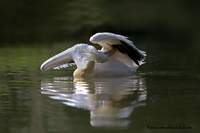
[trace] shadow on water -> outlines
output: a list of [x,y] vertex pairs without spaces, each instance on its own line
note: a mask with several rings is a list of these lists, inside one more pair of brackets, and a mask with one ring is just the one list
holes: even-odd
[[134,109],[140,106],[145,106],[146,104],[145,102],[147,93],[146,90],[146,86],[145,79],[139,76],[134,76],[132,77],[124,77],[102,78],[84,78],[62,77],[55,77],[51,79],[43,79],[41,83],[41,93],[48,96],[53,99],[59,100],[65,105],[90,111],[90,124],[95,127],[128,127],[131,121],[130,116],[134,111]]

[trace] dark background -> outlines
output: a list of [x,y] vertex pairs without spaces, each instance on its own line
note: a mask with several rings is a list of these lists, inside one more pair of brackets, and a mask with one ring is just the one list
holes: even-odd
[[0,24],[0,45],[15,45],[21,43],[28,45],[28,43],[35,43],[64,42],[76,39],[87,43],[90,36],[97,32],[102,32],[106,31],[120,34],[128,36],[134,36],[138,39],[145,39],[170,43],[171,42],[178,45],[187,45],[199,47],[200,39],[199,41],[200,33],[200,21],[199,17],[200,7],[199,1],[183,0],[164,0],[160,1],[152,0],[102,0],[31,0],[18,0],[20,1],[12,0],[0,0],[0,17],[1,15]]

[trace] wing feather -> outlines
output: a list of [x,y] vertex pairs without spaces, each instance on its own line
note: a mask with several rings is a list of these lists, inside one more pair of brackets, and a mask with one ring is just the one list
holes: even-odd
[[90,38],[90,40],[92,43],[96,43],[102,46],[104,50],[105,49],[110,47],[108,46],[112,46],[118,49],[121,53],[126,54],[139,66],[139,65],[143,64],[142,62],[145,58],[146,55],[144,51],[139,50],[133,43],[132,41],[128,40],[128,38],[124,36],[116,34],[105,32],[101,33],[98,33],[94,35]]
[[113,45],[112,46],[117,48],[121,53],[126,54],[139,66],[140,65],[139,61],[141,61],[145,58],[144,56],[137,48],[133,47],[125,42],[121,40],[120,39],[121,44]]

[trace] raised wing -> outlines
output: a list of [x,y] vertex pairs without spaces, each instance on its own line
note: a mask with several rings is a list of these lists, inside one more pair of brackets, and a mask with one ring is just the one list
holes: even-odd
[[96,43],[102,46],[104,48],[102,49],[104,52],[108,51],[114,47],[118,49],[121,53],[126,54],[139,66],[140,65],[144,62],[141,62],[144,60],[146,55],[145,52],[142,51],[137,48],[136,47],[133,43],[133,42],[127,39],[128,38],[124,36],[111,33],[103,32],[105,33],[98,33],[94,35],[90,38],[90,40],[92,43]]
[[121,44],[112,45],[112,46],[117,48],[121,53],[126,54],[139,66],[140,65],[140,61],[143,61],[145,57],[144,53],[143,53],[139,50],[138,49],[133,47],[127,43],[121,40],[120,39]]

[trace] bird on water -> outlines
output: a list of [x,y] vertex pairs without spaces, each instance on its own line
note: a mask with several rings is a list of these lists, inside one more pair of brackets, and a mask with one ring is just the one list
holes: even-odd
[[43,63],[40,67],[41,71],[46,71],[52,68],[56,68],[55,69],[68,67],[72,65],[76,65],[77,69],[74,71],[73,76],[77,77],[81,77],[108,76],[129,76],[134,74],[134,73],[140,65],[144,64],[143,60],[144,61],[146,56],[146,52],[140,50],[134,45],[132,41],[128,40],[128,38],[124,36],[116,34],[105,32],[101,32],[103,33],[97,33],[92,36],[91,35],[90,42],[91,42],[95,44],[99,44],[102,48],[101,50],[98,50],[93,46],[86,44],[80,43],[82,44],[77,44],[70,48],[50,58]]

